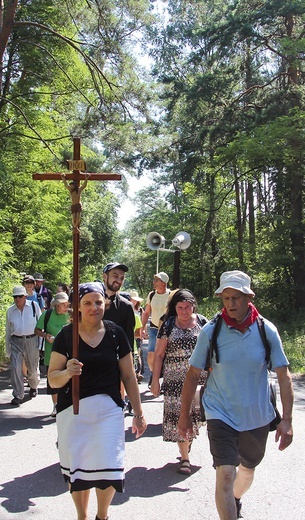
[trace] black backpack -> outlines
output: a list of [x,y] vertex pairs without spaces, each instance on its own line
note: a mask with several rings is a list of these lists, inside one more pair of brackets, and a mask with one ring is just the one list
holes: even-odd
[[[172,316],[166,320],[165,323],[167,331],[167,335],[169,338],[170,333],[171,333],[175,323],[176,316]],[[200,314],[196,314],[197,320],[198,323],[203,327],[208,321],[206,317]],[[159,319],[162,320],[162,317]]]
[[[211,371],[213,354],[215,353],[216,363],[219,363],[219,353],[217,345],[217,338],[222,324],[222,320],[221,313],[218,313],[213,319],[215,323],[214,329],[211,338],[206,360],[205,369],[207,371]],[[271,370],[271,347],[270,343],[267,338],[265,328],[264,322],[264,318],[259,314],[256,320],[258,328],[265,350],[265,358],[267,365],[268,372]],[[269,382],[270,394],[270,399],[275,411],[276,416],[270,424],[269,426],[269,430],[272,431],[276,430],[277,426],[282,420],[281,416],[276,406],[276,393],[275,384],[271,381]],[[203,387],[202,390],[203,393]]]
[[[51,315],[53,309],[47,309],[44,316],[44,332],[47,333],[47,325]],[[41,345],[39,349],[40,351],[40,360],[41,364],[43,363],[44,355],[44,346],[45,340],[46,339],[42,338]]]
[[44,318],[44,332],[47,333],[47,325],[50,318],[51,314],[53,311],[53,309],[50,309],[46,310]]
[[[219,353],[217,343],[217,338],[222,324],[222,320],[221,313],[217,313],[213,320],[215,324],[212,335],[206,361],[205,370],[208,371],[211,369],[212,363],[213,354],[215,354],[216,363],[219,363]],[[264,318],[259,314],[256,321],[258,328],[266,353],[265,357],[267,364],[268,370],[271,370],[271,347],[266,335],[265,327],[264,322]]]

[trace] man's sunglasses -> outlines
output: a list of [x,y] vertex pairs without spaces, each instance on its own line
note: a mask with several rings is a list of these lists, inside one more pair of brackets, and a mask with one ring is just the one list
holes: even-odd
[[13,299],[14,297],[14,299],[17,298],[22,298],[26,295],[14,295]]

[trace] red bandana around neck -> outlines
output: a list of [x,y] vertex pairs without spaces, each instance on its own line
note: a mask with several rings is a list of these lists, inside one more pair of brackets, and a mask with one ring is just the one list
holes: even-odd
[[237,323],[235,319],[229,317],[225,308],[222,309],[221,314],[222,318],[223,318],[227,325],[233,327],[242,332],[244,332],[257,318],[259,313],[258,312],[255,306],[251,303],[249,303],[249,309],[246,317],[242,323]]

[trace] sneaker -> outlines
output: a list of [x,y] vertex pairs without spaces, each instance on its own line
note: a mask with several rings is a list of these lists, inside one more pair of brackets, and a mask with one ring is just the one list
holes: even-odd
[[240,500],[240,499],[235,498],[236,508],[237,513],[237,517],[236,517],[237,519],[242,518],[241,512],[242,504]]
[[50,413],[50,417],[56,417],[57,411],[57,407],[55,403],[51,414]]
[[38,392],[38,390],[36,389],[30,388],[29,397],[31,398],[35,398],[37,396]]
[[22,402],[22,400],[16,397],[14,397],[11,401],[11,405],[16,406],[20,406],[20,405]]

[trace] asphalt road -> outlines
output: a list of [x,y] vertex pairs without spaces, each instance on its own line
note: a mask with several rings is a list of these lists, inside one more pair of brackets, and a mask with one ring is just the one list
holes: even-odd
[[[148,374],[139,387],[143,403],[143,408],[148,424],[147,432],[137,441],[131,433],[131,417],[126,415],[126,493],[116,495],[110,508],[110,520],[156,520],[162,518],[169,520],[218,520],[214,500],[214,490],[215,476],[204,426],[192,447],[191,460],[193,471],[191,476],[186,477],[177,473],[177,446],[173,443],[163,443],[161,435],[162,409],[162,397],[155,399],[147,389]],[[18,408],[10,406],[11,392],[8,370],[3,370],[0,375],[0,520],[32,519],[37,520],[77,520],[73,503],[60,473],[56,445],[56,421],[49,416],[52,409],[51,397],[46,395],[46,378],[42,378],[38,395],[35,399],[27,400]],[[305,516],[304,412],[305,392],[305,378],[294,377],[295,399],[294,424],[294,443],[285,451],[280,453],[274,440],[274,433],[270,434],[265,458],[257,469],[254,484],[243,499],[243,516],[245,520],[303,520]],[[90,498],[89,520],[95,520],[95,495],[92,490]]]

